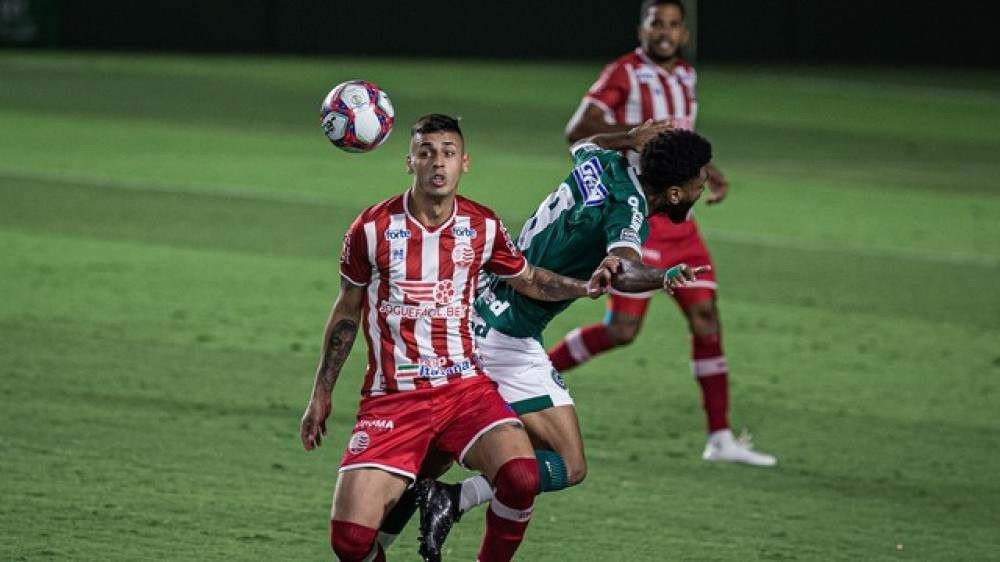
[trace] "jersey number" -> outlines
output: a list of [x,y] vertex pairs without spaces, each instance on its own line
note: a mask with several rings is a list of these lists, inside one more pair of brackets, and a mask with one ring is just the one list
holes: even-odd
[[540,205],[533,216],[527,221],[522,230],[518,242],[518,247],[523,251],[529,247],[534,237],[558,219],[561,214],[573,206],[574,200],[571,188],[568,184],[563,183],[548,196]]

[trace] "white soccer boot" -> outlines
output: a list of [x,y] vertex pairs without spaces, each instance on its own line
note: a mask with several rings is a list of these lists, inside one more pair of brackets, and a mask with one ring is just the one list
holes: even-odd
[[776,465],[777,460],[774,456],[758,452],[752,450],[750,435],[744,430],[739,438],[735,437],[729,428],[710,433],[702,456],[704,460],[713,461],[743,463],[755,466],[767,467]]

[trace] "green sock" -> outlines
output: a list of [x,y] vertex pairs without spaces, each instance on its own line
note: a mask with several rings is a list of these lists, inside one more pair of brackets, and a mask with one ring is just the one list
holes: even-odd
[[567,472],[564,460],[557,452],[550,450],[534,450],[537,461],[540,478],[539,485],[539,493],[549,491],[555,491],[563,489],[567,487]]

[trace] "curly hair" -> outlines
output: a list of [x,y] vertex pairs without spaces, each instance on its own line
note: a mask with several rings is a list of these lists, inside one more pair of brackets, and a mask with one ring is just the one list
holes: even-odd
[[411,137],[417,134],[427,134],[437,132],[454,132],[464,140],[464,137],[460,128],[458,119],[444,114],[431,113],[420,117],[415,123],[411,129]]
[[683,130],[673,130],[662,133],[648,142],[641,153],[642,176],[646,185],[658,191],[673,186],[679,186],[699,175],[702,167],[709,163],[712,157],[712,148],[710,142],[693,131]]

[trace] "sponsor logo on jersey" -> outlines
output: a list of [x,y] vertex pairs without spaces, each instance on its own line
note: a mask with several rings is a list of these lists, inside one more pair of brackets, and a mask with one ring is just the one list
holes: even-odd
[[356,431],[350,438],[348,446],[348,451],[352,454],[359,454],[368,448],[371,442],[370,436],[364,431]]
[[634,231],[639,232],[644,221],[645,217],[641,210],[639,208],[639,198],[635,196],[631,196],[626,200],[632,209],[630,228]]
[[500,231],[507,247],[509,251],[513,256],[517,256],[519,252],[508,231],[504,223],[498,221]]
[[467,244],[458,244],[453,248],[452,255],[452,259],[456,266],[462,268],[469,268],[473,262],[475,257],[475,253],[471,246]]
[[446,377],[460,374],[467,371],[471,371],[474,366],[473,360],[466,358],[461,358],[460,360],[448,366],[450,360],[445,357],[434,357],[428,358],[420,357],[417,363],[397,365],[396,374],[396,378],[411,378],[415,377],[426,378],[431,378]]
[[411,237],[411,233],[408,229],[402,228],[404,229],[392,229],[385,231],[385,236],[386,240],[393,240],[408,239]]
[[452,231],[453,235],[458,238],[466,238],[473,239],[477,237],[477,232],[474,228],[466,226],[453,226]]
[[406,319],[420,319],[424,318],[431,319],[461,319],[467,317],[468,306],[464,304],[456,304],[438,307],[411,305],[382,301],[379,306],[379,313],[385,316],[397,316]]
[[600,178],[604,171],[599,159],[595,156],[581,164],[572,171],[572,174],[583,198],[585,206],[599,206],[608,198],[608,190],[602,183]]
[[394,421],[386,419],[362,419],[357,422],[355,426],[355,431],[367,429],[375,429],[383,431],[390,431],[394,429]]
[[341,253],[341,263],[346,264],[349,262],[350,256],[351,244],[351,240],[350,231],[348,231],[343,238]]

